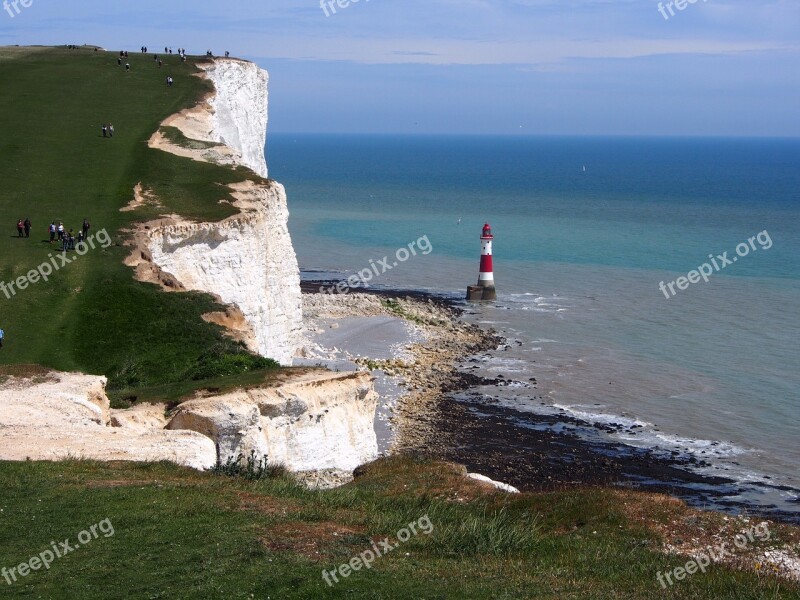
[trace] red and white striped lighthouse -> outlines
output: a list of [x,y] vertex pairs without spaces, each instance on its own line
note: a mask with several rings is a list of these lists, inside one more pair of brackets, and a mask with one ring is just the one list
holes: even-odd
[[492,300],[496,299],[496,292],[494,283],[493,272],[492,244],[493,238],[490,225],[487,222],[483,228],[481,238],[481,253],[480,268],[478,282],[476,286],[468,286],[467,293],[467,300],[471,301],[486,300]]

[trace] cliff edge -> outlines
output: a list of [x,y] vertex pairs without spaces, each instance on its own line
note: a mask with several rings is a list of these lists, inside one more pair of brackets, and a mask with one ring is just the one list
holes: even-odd
[[[161,126],[176,127],[188,139],[208,143],[205,147],[185,147],[169,140],[160,129],[150,139],[149,146],[195,160],[246,167],[258,177],[229,187],[239,214],[219,222],[188,222],[175,215],[141,227],[137,235],[137,249],[127,263],[136,268],[139,279],[161,282],[168,289],[184,289],[210,293],[233,308],[234,317],[209,317],[214,321],[227,326],[239,321],[233,328],[249,349],[286,365],[290,364],[300,342],[302,315],[299,268],[288,230],[288,208],[284,187],[274,181],[266,180],[267,170],[264,153],[268,115],[267,96],[268,73],[253,63],[235,59],[217,59],[202,66],[205,76],[213,83],[215,91],[196,106],[171,116]],[[146,191],[138,190],[136,203]]]

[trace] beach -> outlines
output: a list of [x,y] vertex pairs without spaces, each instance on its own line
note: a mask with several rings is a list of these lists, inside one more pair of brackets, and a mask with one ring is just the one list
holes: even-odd
[[507,352],[511,343],[489,327],[481,328],[465,320],[469,306],[451,297],[410,290],[358,289],[341,294],[319,293],[336,286],[336,280],[306,280],[302,283],[305,315],[316,356],[305,357],[302,362],[325,365],[338,370],[369,369],[376,378],[376,388],[382,396],[375,422],[381,454],[409,452],[466,465],[467,469],[528,492],[561,490],[573,487],[608,486],[669,494],[697,507],[762,516],[785,522],[800,523],[799,513],[749,501],[766,484],[707,474],[711,463],[687,453],[646,448],[620,442],[609,435],[635,435],[640,426],[580,419],[563,410],[547,414],[514,409],[491,398],[492,390],[513,388],[533,401],[540,397],[536,377],[521,381],[501,374],[488,378],[482,366],[492,351]]

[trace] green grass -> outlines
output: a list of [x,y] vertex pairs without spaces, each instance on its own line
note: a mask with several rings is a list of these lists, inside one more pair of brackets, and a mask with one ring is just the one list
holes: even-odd
[[224,144],[206,141],[194,140],[186,137],[181,130],[175,127],[164,126],[159,129],[164,136],[164,137],[177,145],[185,148],[198,150],[207,149],[223,145]]
[[[157,286],[136,282],[122,262],[131,249],[123,245],[132,223],[174,212],[194,220],[219,220],[233,213],[226,184],[257,176],[248,171],[197,162],[148,148],[147,141],[165,117],[192,104],[209,90],[208,83],[192,75],[198,72],[195,58],[182,65],[177,57],[170,57],[160,70],[150,55],[130,54],[131,73],[118,66],[116,53],[89,50],[0,48],[0,226],[0,281],[11,282],[50,259],[55,249],[47,243],[47,226],[53,218],[76,230],[87,216],[95,232],[106,229],[114,244],[96,248],[54,273],[47,282],[40,281],[8,298],[0,292],[0,325],[7,333],[0,364],[30,363],[109,376],[111,390],[162,385],[190,379],[196,363],[209,349],[223,347],[230,355],[242,354],[242,348],[224,337],[221,327],[202,321],[201,315],[221,308],[207,295],[188,293],[163,293]],[[161,207],[145,206],[133,212],[119,212],[131,200],[136,183],[157,194]],[[16,219],[27,217],[34,223],[30,240],[16,238]],[[112,139],[102,138],[100,125],[113,122],[116,132]],[[175,85],[168,89],[163,80],[168,74],[174,76]]]
[[307,371],[306,367],[294,367],[280,368],[268,367],[270,368],[252,369],[233,375],[194,380],[185,380],[161,385],[125,387],[112,390],[107,394],[111,402],[111,408],[129,408],[134,403],[140,403],[144,402],[155,403],[165,402],[170,408],[193,396],[198,391],[216,394],[224,394],[239,389],[243,389],[270,386],[292,374]]
[[[629,491],[579,490],[533,495],[484,494],[440,464],[398,456],[369,466],[356,482],[335,490],[314,493],[296,486],[284,476],[241,478],[192,471],[164,464],[103,464],[79,461],[59,463],[0,463],[1,489],[0,566],[13,567],[48,548],[52,540],[74,540],[80,531],[109,518],[115,535],[99,538],[9,586],[1,579],[2,598],[272,598],[477,599],[544,598],[717,599],[800,598],[799,588],[771,577],[714,566],[662,592],[655,575],[687,561],[660,553],[660,538],[624,514],[621,498],[641,503],[649,513],[665,522],[681,519],[686,509],[672,503],[667,506]],[[397,532],[412,522],[418,525],[419,534],[332,587],[321,576],[387,537],[394,544]]]

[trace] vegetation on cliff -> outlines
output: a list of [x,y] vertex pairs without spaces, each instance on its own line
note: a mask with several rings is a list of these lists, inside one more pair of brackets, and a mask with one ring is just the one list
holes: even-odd
[[[364,467],[354,482],[336,490],[309,491],[282,477],[252,480],[183,469],[166,464],[5,463],[0,471],[2,526],[0,530],[0,566],[16,566],[49,547],[52,540],[75,542],[80,531],[108,518],[113,526],[114,536],[101,535],[45,568],[32,572],[9,585],[0,579],[3,597],[102,598],[380,598],[393,599],[612,598],[741,599],[800,597],[798,587],[770,576],[768,564],[743,572],[717,564],[662,589],[656,576],[687,563],[687,557],[664,554],[664,543],[678,535],[688,540],[720,527],[722,515],[694,511],[667,497],[619,490],[579,489],[541,494],[508,495],[468,479],[455,466],[396,456]],[[369,564],[342,577],[341,566],[377,547],[381,554]],[[797,542],[796,532],[771,524],[772,542]],[[401,531],[413,523],[421,525],[407,536]],[[381,542],[387,540],[394,548],[389,552]]]

